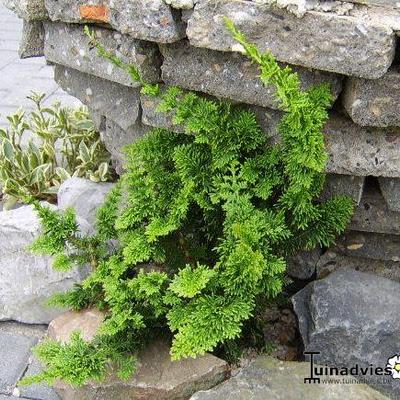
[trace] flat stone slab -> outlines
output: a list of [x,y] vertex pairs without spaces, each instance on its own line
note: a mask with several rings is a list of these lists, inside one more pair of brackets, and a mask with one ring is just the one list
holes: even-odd
[[338,115],[332,114],[324,129],[326,146],[329,156],[327,167],[327,172],[346,175],[400,177],[400,159],[399,155],[400,139],[399,129],[392,129],[384,130],[361,127],[355,124],[350,120]]
[[[111,373],[103,382],[96,381],[90,382],[80,387],[76,387],[60,382],[56,382],[55,387],[62,400],[123,400],[130,399],[153,400],[183,400],[189,398],[194,392],[215,386],[228,376],[228,367],[226,362],[210,354],[206,354],[195,359],[190,358],[177,361],[171,361],[168,342],[163,339],[158,339],[149,344],[139,355],[138,370],[129,380],[121,380]],[[88,341],[92,340],[104,318],[104,313],[96,310],[85,310],[78,312],[70,311],[60,316],[50,323],[48,336],[60,342],[67,342],[74,331],[80,331],[83,338]]]
[[89,2],[82,0],[45,0],[50,19],[53,21],[59,21],[84,24],[86,22],[95,22],[106,23],[120,32],[129,34],[133,38],[162,43],[172,43],[185,37],[185,25],[180,18],[180,11],[172,8],[162,0],[96,0]]
[[[89,39],[84,32],[82,25],[72,25],[61,23],[56,23],[44,22],[45,32],[45,42],[44,51],[46,59],[54,63],[59,64],[105,79],[119,83],[126,86],[139,87],[138,83],[133,81],[129,74],[123,70],[114,66],[111,62],[102,57],[98,56],[98,49],[89,44]],[[97,27],[92,29],[98,39],[104,46],[108,50],[117,54],[125,63],[137,66],[144,80],[148,82],[158,82],[160,75],[160,55],[156,44],[134,39],[130,36],[114,31]]]
[[390,211],[382,195],[378,192],[372,192],[365,195],[362,199],[360,204],[356,209],[348,228],[349,229],[358,231],[382,233],[389,234],[400,234],[400,212]]
[[276,57],[280,61],[312,68],[373,79],[380,77],[388,70],[394,58],[395,42],[395,35],[391,27],[374,20],[370,21],[360,17],[342,16],[332,13],[309,11],[301,18],[271,5],[239,0],[223,0],[216,2],[212,0],[199,0],[188,22],[187,34],[192,45],[216,50],[227,51],[240,50],[225,26],[223,17],[228,17],[247,37],[249,41],[255,43],[262,51],[270,50]]
[[375,126],[379,127],[400,126],[400,67],[392,67],[385,75],[378,79],[374,80],[364,79],[352,77],[347,80],[343,96],[343,103],[348,113],[354,122],[363,126]]
[[138,122],[140,113],[140,103],[139,90],[122,85],[91,75],[70,68],[66,68],[62,66],[56,65],[54,77],[55,81],[67,92],[80,100],[92,110],[106,117],[118,122],[123,129],[127,129]]
[[[163,56],[162,77],[165,84],[202,92],[221,98],[227,98],[237,102],[241,102],[276,109],[278,105],[275,88],[270,85],[264,87],[259,78],[260,72],[258,67],[252,63],[248,58],[238,53],[228,53],[199,48],[192,46],[186,41],[182,41],[169,45],[164,45],[160,47]],[[335,74],[293,66],[293,70],[299,74],[303,89],[325,82],[331,84],[333,96],[335,100],[341,90],[341,77]]]
[[30,21],[24,20],[23,25],[22,38],[20,44],[18,53],[20,58],[40,57],[44,55],[44,30],[43,25],[41,21]]
[[317,278],[320,279],[324,278],[331,273],[340,269],[350,268],[361,272],[365,272],[377,275],[382,277],[400,282],[400,261],[374,260],[360,257],[346,256],[348,255],[339,254],[335,249],[329,250],[321,256],[316,265],[316,270]]
[[[27,386],[19,386],[18,389],[20,393],[20,398],[36,399],[41,400],[61,400],[57,394],[54,389],[44,384],[34,384]],[[28,367],[27,371],[25,372],[24,377],[35,375],[39,374],[42,370],[42,368],[39,363],[39,362],[34,359]]]
[[[364,384],[355,383],[349,384],[304,384],[304,378],[309,376],[310,370],[310,364],[306,362],[298,362],[280,361],[268,356],[259,356],[247,367],[242,370],[234,377],[214,388],[207,391],[198,392],[191,397],[190,400],[292,400],[306,399],[313,400],[340,400],[344,399],[359,400],[388,400],[390,399]],[[338,376],[338,381],[342,378]]]
[[396,261],[400,261],[400,235],[392,235],[366,232],[352,231],[348,231],[347,233],[337,240],[336,248],[341,254],[350,256],[374,259],[375,260]]
[[363,193],[365,177],[357,176],[334,174],[327,174],[326,179],[324,190],[320,197],[322,200],[326,200],[334,196],[339,195],[345,195],[353,199],[356,204],[359,204]]
[[8,333],[0,331],[0,392],[4,393],[11,394],[17,382],[22,376],[28,363],[31,347],[37,343],[37,339],[35,338],[22,335]]
[[381,191],[387,203],[389,210],[394,211],[400,212],[400,179],[379,178],[379,183]]

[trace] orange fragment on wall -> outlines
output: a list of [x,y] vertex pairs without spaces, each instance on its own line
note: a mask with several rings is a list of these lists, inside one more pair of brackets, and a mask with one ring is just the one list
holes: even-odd
[[80,17],[83,19],[88,20],[108,23],[109,21],[109,11],[108,7],[100,5],[80,5],[79,8]]

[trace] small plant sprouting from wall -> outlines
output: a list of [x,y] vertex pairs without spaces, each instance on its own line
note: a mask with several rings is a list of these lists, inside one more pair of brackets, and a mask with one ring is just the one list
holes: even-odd
[[18,201],[23,201],[27,198],[32,198],[40,200],[54,201],[60,184],[71,176],[84,177],[96,182],[110,180],[110,156],[101,142],[99,136],[94,127],[86,108],[82,107],[75,109],[63,108],[57,103],[49,107],[43,106],[44,94],[33,93],[28,98],[35,104],[34,111],[27,113],[21,110],[7,117],[9,124],[6,129],[0,128],[0,181],[5,199],[5,207],[10,207]]
[[111,362],[119,366],[121,377],[130,376],[134,367],[134,355],[153,336],[167,331],[172,334],[171,358],[176,359],[200,355],[236,340],[240,337],[244,324],[256,316],[261,305],[282,292],[287,257],[301,250],[332,244],[336,236],[344,230],[353,210],[352,200],[338,196],[323,202],[317,201],[324,184],[326,158],[322,130],[331,100],[330,89],[325,85],[302,91],[298,76],[287,67],[282,70],[270,53],[259,53],[228,20],[227,25],[248,56],[260,66],[262,83],[274,85],[284,116],[279,126],[282,142],[272,145],[259,126],[253,113],[229,102],[206,99],[196,94],[173,87],[162,94],[157,86],[145,84],[134,66],[126,66],[117,58],[106,51],[91,33],[87,31],[100,53],[117,65],[129,70],[133,78],[142,82],[144,92],[161,98],[160,112],[172,112],[174,123],[185,127],[185,133],[181,134],[155,128],[142,139],[126,148],[127,170],[98,213],[97,235],[90,237],[79,237],[72,210],[61,214],[36,204],[45,232],[32,247],[38,252],[54,255],[56,268],[66,269],[89,263],[93,269],[91,275],[72,291],[53,298],[53,303],[73,308],[98,307],[105,312],[106,318],[95,339],[87,344],[76,334],[70,344],[62,345],[49,341],[39,346],[37,352],[47,366],[44,372],[28,381],[63,379],[78,386],[89,379],[103,379]]

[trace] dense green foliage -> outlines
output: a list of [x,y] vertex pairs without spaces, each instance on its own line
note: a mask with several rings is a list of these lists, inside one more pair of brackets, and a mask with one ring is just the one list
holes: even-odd
[[177,88],[171,88],[163,94],[154,86],[144,84],[145,91],[161,98],[160,111],[172,113],[174,124],[184,127],[184,134],[156,128],[140,140],[127,148],[127,170],[99,212],[96,236],[80,237],[71,210],[62,215],[37,205],[44,227],[44,234],[34,245],[35,250],[55,255],[57,267],[63,269],[88,263],[94,268],[88,278],[72,292],[57,296],[52,302],[78,309],[85,307],[101,307],[107,316],[94,342],[83,344],[77,336],[70,345],[44,344],[39,352],[49,369],[35,380],[61,378],[78,385],[89,378],[101,378],[106,365],[138,350],[151,337],[168,329],[173,334],[171,353],[173,359],[198,355],[239,338],[245,323],[257,314],[257,306],[282,292],[287,257],[302,249],[331,245],[337,234],[343,231],[352,213],[352,201],[344,197],[333,198],[325,202],[317,201],[324,184],[326,156],[322,132],[331,98],[329,88],[325,85],[302,91],[298,76],[287,67],[282,70],[270,54],[261,54],[229,23],[230,29],[252,60],[260,65],[262,83],[274,85],[284,116],[279,126],[281,143],[270,144],[267,136],[261,129],[254,114],[245,108],[224,101],[208,100],[194,93],[185,93]]
[[96,182],[109,180],[110,176],[110,157],[102,144],[90,118],[87,109],[82,107],[76,109],[62,108],[58,102],[49,107],[43,107],[44,94],[33,93],[28,98],[34,103],[35,109],[28,114],[21,110],[7,117],[9,124],[6,129],[0,128],[0,181],[7,206],[11,207],[16,201],[24,201],[27,197],[42,200],[53,201],[61,183],[71,176],[84,177]]

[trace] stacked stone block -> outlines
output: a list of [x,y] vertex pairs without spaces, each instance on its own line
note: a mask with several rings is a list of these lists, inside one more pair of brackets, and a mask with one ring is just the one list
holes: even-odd
[[304,89],[322,82],[330,83],[335,102],[324,130],[329,160],[327,166],[328,177],[324,197],[341,192],[352,197],[358,205],[348,230],[334,248],[318,253],[317,257],[309,257],[293,275],[296,279],[308,279],[347,264],[396,279],[398,275],[391,272],[400,265],[400,73],[399,59],[400,7],[392,0],[317,1],[295,2],[243,0],[56,0],[9,0],[9,6],[30,24],[35,23],[43,27],[45,35],[28,35],[22,48],[44,37],[43,48],[46,59],[55,64],[55,78],[62,88],[88,105],[119,170],[123,169],[122,147],[140,137],[151,127],[164,127],[180,132],[182,127],[174,126],[170,115],[157,113],[157,100],[140,93],[140,89],[124,71],[117,69],[106,60],[98,57],[97,52],[83,33],[83,26],[89,23],[104,45],[128,62],[134,63],[147,81],[160,83],[163,90],[171,85],[244,104],[254,111],[267,135],[273,138],[277,136],[277,125],[281,117],[272,87],[264,87],[259,80],[257,67],[241,54],[241,47],[234,41],[224,25],[223,18],[228,17],[262,50],[270,50],[282,64],[291,66],[299,75]]

